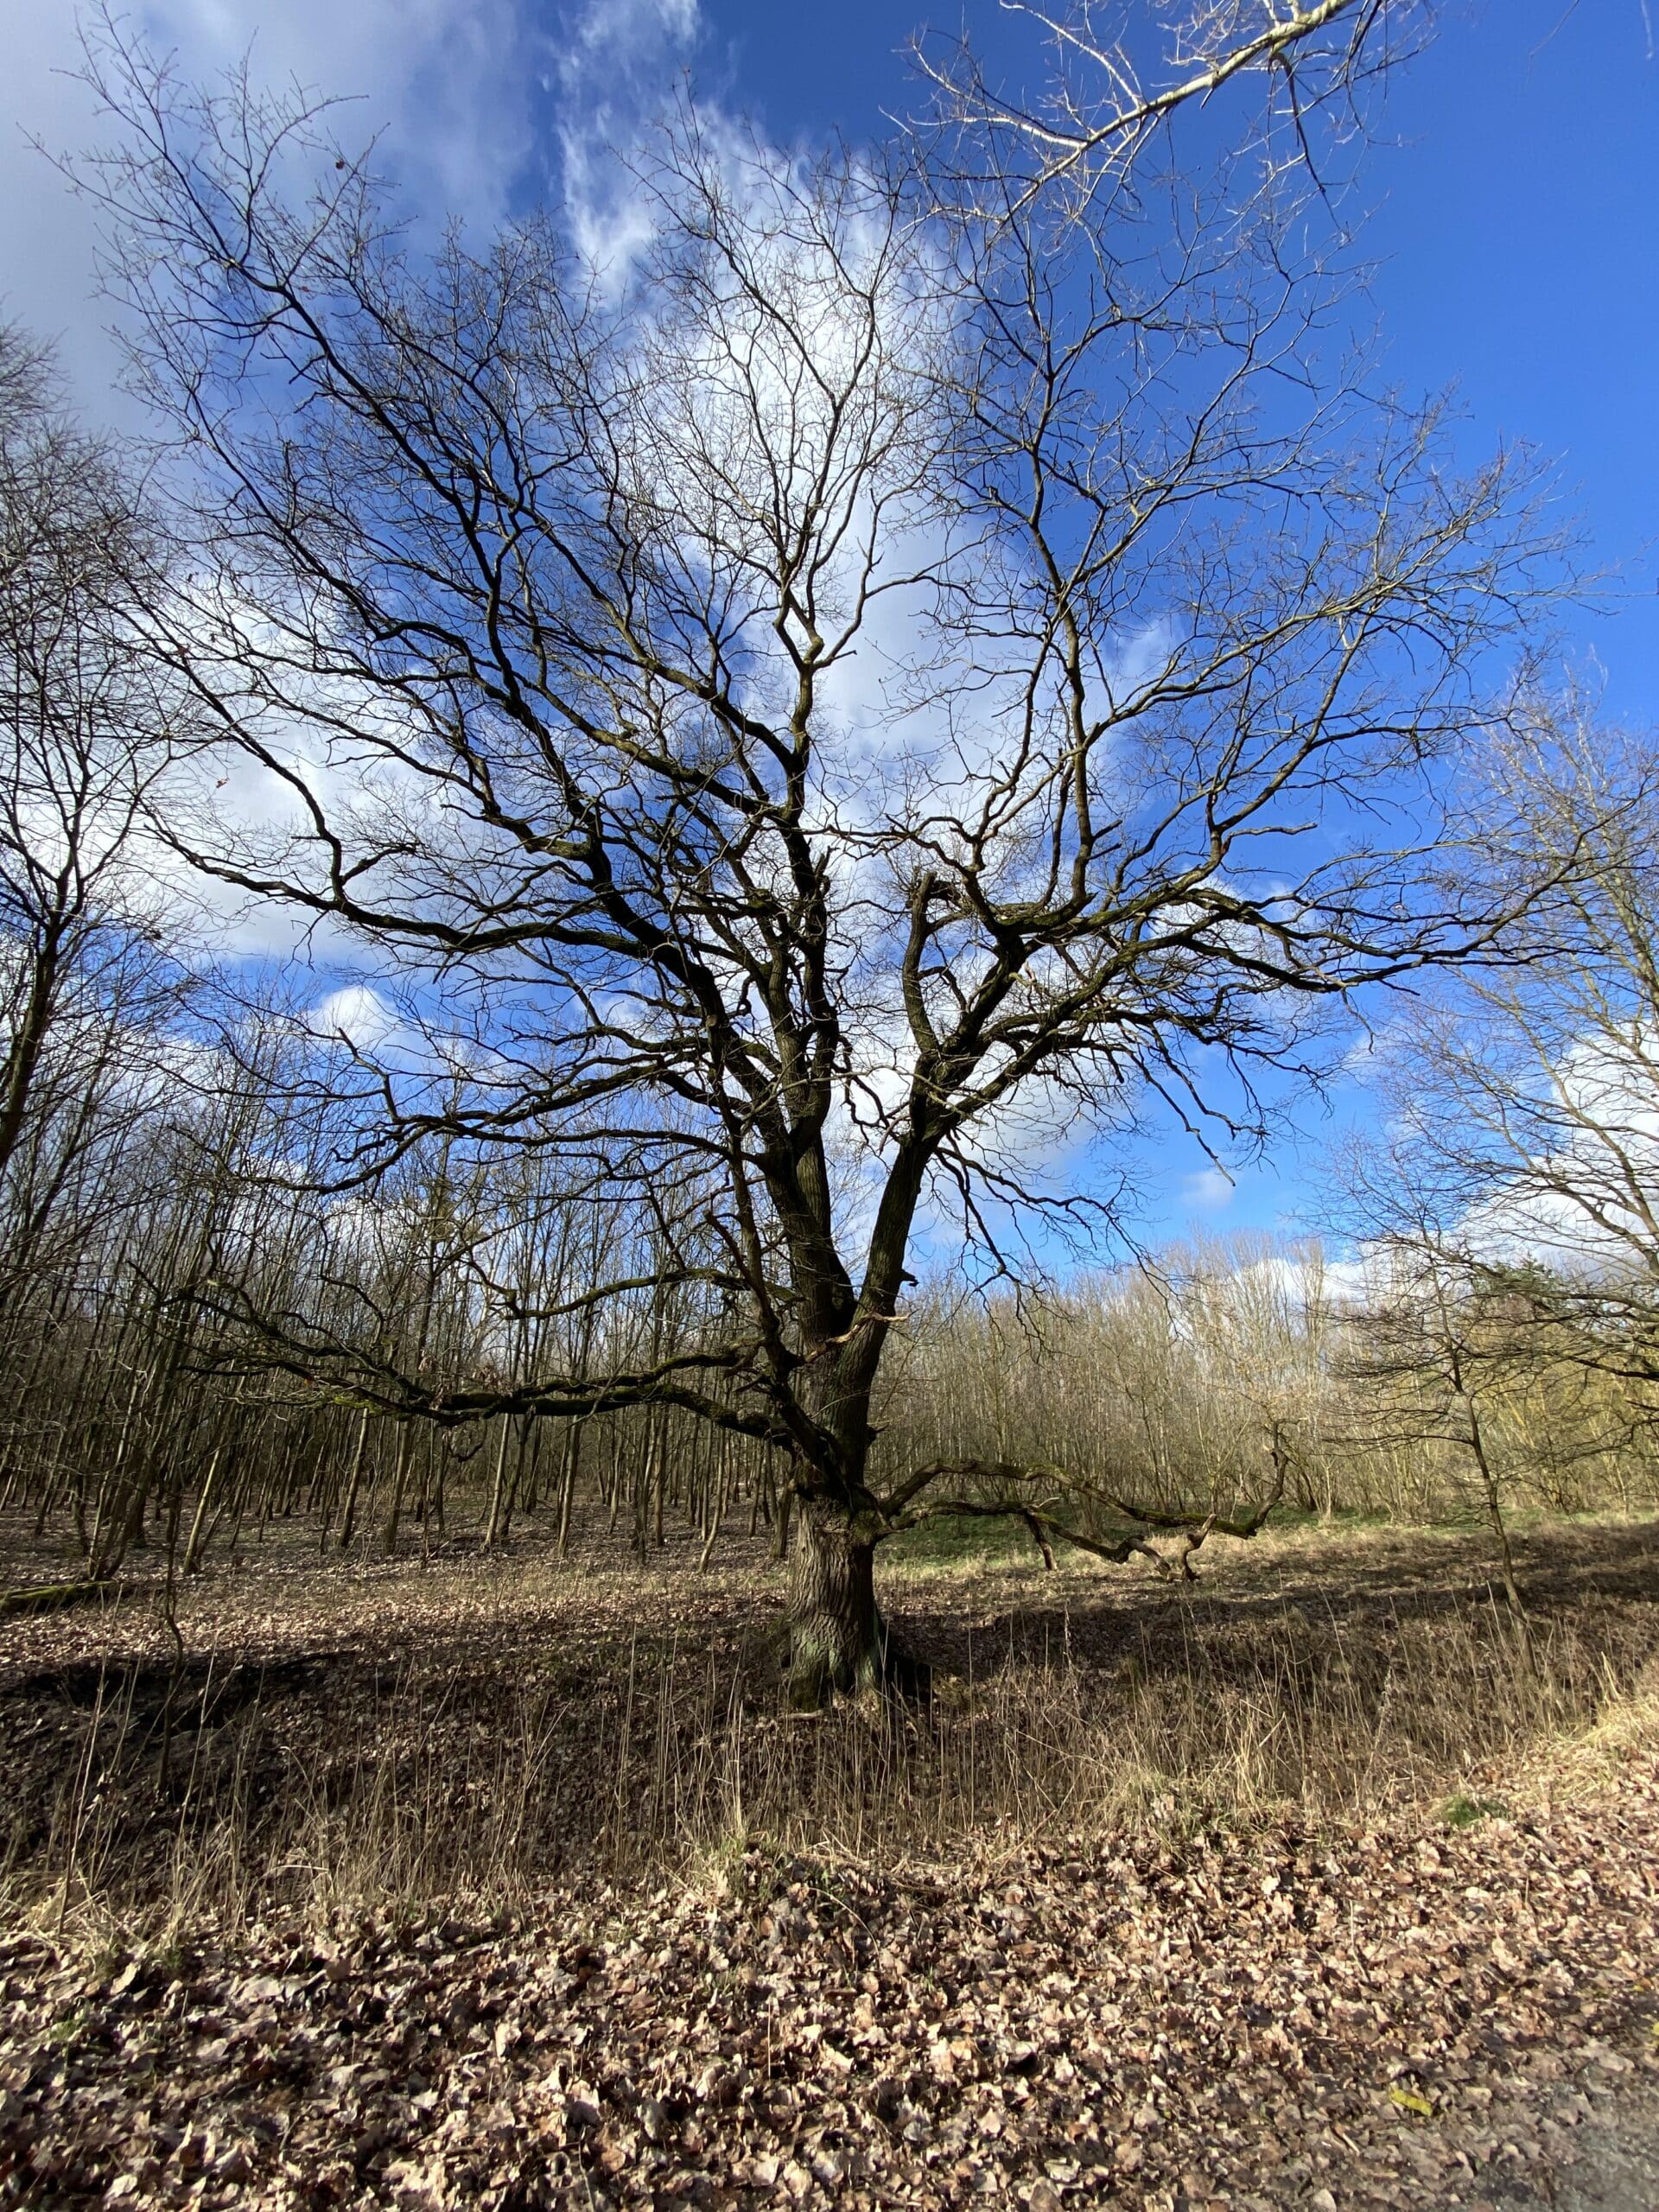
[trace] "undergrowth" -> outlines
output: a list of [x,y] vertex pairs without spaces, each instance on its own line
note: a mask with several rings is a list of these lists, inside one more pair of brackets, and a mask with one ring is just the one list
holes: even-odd
[[413,1646],[390,1665],[334,1653],[284,1664],[113,1662],[64,1683],[18,1773],[3,1878],[8,1911],[39,1927],[146,1930],[153,1941],[205,1922],[232,1928],[273,1914],[522,1908],[552,1885],[679,1877],[712,1882],[754,1849],[873,1861],[975,1861],[1034,1847],[1077,1849],[1132,1830],[1244,1832],[1272,1821],[1314,1829],[1430,1808],[1450,1826],[1486,1816],[1509,1801],[1506,1777],[1548,1774],[1560,1747],[1622,1741],[1651,1721],[1651,1610],[1644,1605],[1536,1621],[1523,1635],[1500,1608],[1471,1595],[1424,1618],[1313,1618],[1294,1604],[1260,1605],[1201,1621],[1176,1609],[1109,1657],[1077,1651],[1065,1624],[1034,1652],[967,1629],[926,1705],[869,1700],[808,1719],[784,1718],[753,1643],[680,1640],[671,1626],[541,1657],[507,1630],[438,1656]]

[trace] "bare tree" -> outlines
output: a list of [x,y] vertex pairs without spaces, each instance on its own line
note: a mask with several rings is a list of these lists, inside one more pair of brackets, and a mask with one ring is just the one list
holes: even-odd
[[1659,878],[1653,861],[1659,769],[1650,741],[1611,731],[1572,699],[1537,702],[1516,715],[1469,803],[1493,853],[1508,853],[1516,871],[1548,874],[1554,888],[1510,937],[1510,958],[1498,969],[1471,973],[1383,1043],[1380,1090],[1394,1132],[1389,1157],[1408,1164],[1419,1211],[1465,1274],[1508,1303],[1516,1331],[1531,1330],[1555,1360],[1571,1356],[1646,1390],[1659,1372]]
[[78,429],[63,410],[48,355],[12,328],[0,327],[0,1194],[4,1194],[0,1285],[14,1298],[89,1142],[110,1137],[111,1114],[124,1089],[129,1109],[139,1105],[138,1036],[180,988],[179,969],[159,943],[155,904],[141,889],[133,843],[137,817],[180,733],[170,726],[162,671],[142,649],[132,620],[136,589],[159,572],[153,536],[134,485],[111,450]]
[[1511,1313],[1440,1226],[1432,1181],[1418,1176],[1409,1141],[1395,1134],[1352,1154],[1347,1200],[1349,1226],[1358,1232],[1368,1274],[1364,1292],[1348,1313],[1344,1364],[1360,1385],[1354,1413],[1363,1437],[1376,1446],[1441,1446],[1464,1474],[1497,1546],[1503,1590],[1517,1624],[1526,1620],[1505,1512],[1510,1471],[1498,1445],[1496,1406],[1516,1372],[1529,1365],[1540,1346],[1518,1341]]
[[1253,111],[1255,143],[1272,171],[1306,168],[1314,175],[1344,138],[1363,136],[1363,91],[1384,69],[1396,65],[1427,35],[1430,10],[1415,0],[1209,0],[1167,20],[1149,63],[1125,11],[1091,4],[1050,9],[1037,0],[1001,0],[1007,12],[1027,19],[1049,53],[1048,80],[1039,98],[1014,94],[986,73],[978,52],[968,38],[920,38],[914,51],[920,73],[937,94],[931,123],[950,149],[950,174],[969,204],[995,214],[1006,206],[1007,181],[1018,177],[1020,207],[1060,188],[1075,206],[1134,177],[1150,143],[1187,107],[1206,105],[1237,79],[1259,79],[1264,94]]
[[[1440,763],[1484,728],[1486,663],[1540,588],[1523,471],[1452,469],[1432,416],[1402,410],[1329,361],[1320,319],[1332,297],[1302,201],[1251,157],[1146,166],[1134,194],[1082,194],[982,143],[995,191],[966,209],[909,166],[838,153],[808,168],[683,113],[640,165],[652,237],[625,273],[595,276],[548,215],[423,255],[400,234],[373,175],[304,101],[191,93],[114,41],[95,60],[124,138],[87,178],[118,223],[111,276],[132,310],[143,388],[179,436],[173,489],[194,549],[192,589],[155,605],[151,632],[242,764],[172,834],[200,868],[311,917],[396,1014],[396,1034],[326,1061],[340,1135],[335,1179],[368,1188],[409,1148],[441,1135],[458,1161],[539,1148],[628,1200],[611,1271],[575,1294],[516,1303],[520,1321],[600,1313],[580,1368],[443,1387],[313,1311],[287,1313],[271,1354],[389,1411],[448,1421],[652,1406],[760,1440],[785,1458],[797,1503],[793,1678],[803,1700],[880,1677],[887,1662],[871,1564],[886,1535],[963,1502],[1061,1526],[1090,1470],[931,1465],[873,1482],[873,1400],[922,1224],[1006,1274],[1018,1220],[1110,1226],[1086,1145],[1049,1160],[1060,1127],[1109,1136],[1149,1097],[1238,1135],[1258,1121],[1254,1078],[1310,1066],[1324,1008],[1486,944],[1509,910],[1459,881]],[[644,1336],[626,1316],[676,1288],[690,1300],[673,1332]],[[472,1253],[481,1307],[505,1313],[505,1272]],[[1130,1502],[1129,1547],[1169,1515]]]

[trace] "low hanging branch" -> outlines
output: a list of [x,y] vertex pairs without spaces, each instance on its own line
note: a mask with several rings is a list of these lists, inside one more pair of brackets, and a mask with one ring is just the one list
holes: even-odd
[[[991,1488],[1015,1488],[1039,1482],[1062,1484],[1061,1492],[1034,1501],[1028,1497],[928,1497],[925,1503],[906,1510],[899,1503],[887,1522],[891,1534],[946,1516],[1018,1520],[1027,1529],[1048,1569],[1056,1566],[1052,1541],[1056,1537],[1104,1561],[1123,1565],[1137,1554],[1148,1559],[1165,1579],[1197,1580],[1190,1558],[1213,1533],[1248,1541],[1257,1534],[1282,1498],[1286,1471],[1279,1466],[1272,1491],[1253,1511],[1241,1518],[1224,1519],[1216,1508],[1201,1514],[1170,1511],[1129,1502],[1046,1463],[954,1462],[934,1464],[912,1473],[894,1496],[897,1502],[920,1496],[941,1480],[975,1481]],[[1106,1506],[1136,1527],[1121,1538],[1107,1539],[1090,1533],[1062,1511],[1066,1497]],[[1181,1540],[1173,1555],[1157,1551],[1142,1530],[1173,1531]]]

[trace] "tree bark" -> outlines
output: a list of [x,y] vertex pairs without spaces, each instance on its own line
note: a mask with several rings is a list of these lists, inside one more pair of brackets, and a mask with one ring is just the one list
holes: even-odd
[[514,1427],[513,1415],[505,1413],[499,1417],[498,1439],[488,1520],[484,1542],[486,1548],[494,1547],[505,1535],[505,1471],[510,1438]]
[[572,1427],[565,1444],[560,1495],[556,1547],[556,1556],[561,1564],[567,1559],[575,1489],[586,1423],[579,1420]]
[[833,1693],[849,1694],[881,1686],[887,1674],[887,1637],[874,1599],[873,1579],[874,1542],[860,1535],[846,1515],[815,1501],[801,1500],[798,1508],[798,1532],[792,1560],[789,1610],[788,1697],[795,1709],[810,1711],[823,1707]]
[[391,1499],[382,1532],[382,1548],[388,1555],[396,1551],[412,1438],[412,1425],[405,1420],[400,1426],[392,1484]]

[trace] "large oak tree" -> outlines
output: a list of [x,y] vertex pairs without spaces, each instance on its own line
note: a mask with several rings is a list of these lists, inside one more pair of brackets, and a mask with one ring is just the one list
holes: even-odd
[[1503,913],[1460,868],[1445,764],[1486,725],[1495,649],[1526,620],[1541,580],[1524,469],[1454,467],[1434,417],[1380,394],[1346,349],[1342,257],[1313,164],[1396,10],[1334,1],[1291,11],[1205,8],[1150,90],[1085,23],[1058,23],[1063,77],[1048,96],[1004,99],[960,53],[931,60],[941,105],[889,149],[789,158],[686,106],[637,159],[647,243],[607,270],[582,261],[556,210],[429,249],[397,226],[394,199],[314,105],[188,90],[117,44],[95,61],[123,137],[86,179],[116,217],[111,275],[131,309],[143,387],[177,439],[172,479],[193,581],[154,611],[155,642],[189,679],[239,767],[171,833],[203,870],[311,918],[400,1001],[428,1058],[359,1050],[333,1072],[350,1107],[339,1179],[360,1188],[428,1138],[481,1162],[530,1147],[650,1219],[583,1299],[601,1312],[652,1283],[696,1292],[698,1324],[648,1357],[607,1357],[601,1326],[579,1372],[445,1387],[299,1313],[262,1319],[280,1355],[386,1408],[451,1420],[665,1403],[767,1440],[787,1458],[802,1529],[792,1615],[797,1694],[873,1680],[887,1663],[871,1566],[880,1540],[955,1499],[1094,1535],[1111,1470],[918,1466],[878,1488],[869,1468],[877,1376],[903,1306],[918,1227],[994,1246],[1014,1215],[1088,1199],[1088,1145],[1147,1096],[1248,1127],[1258,1076],[1309,1065],[1324,1009],[1488,944]]

